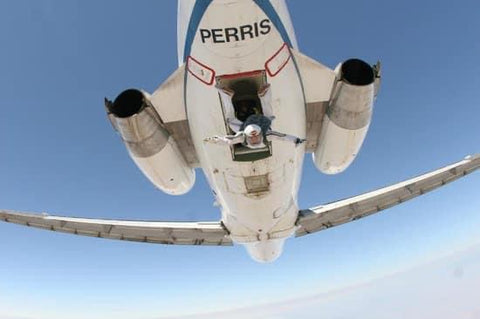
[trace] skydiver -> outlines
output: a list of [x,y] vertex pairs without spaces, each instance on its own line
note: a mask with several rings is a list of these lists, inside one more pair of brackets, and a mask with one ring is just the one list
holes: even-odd
[[277,132],[272,130],[269,130],[265,133],[260,126],[255,124],[248,124],[245,128],[246,129],[238,131],[235,135],[218,136],[214,136],[209,138],[204,139],[205,142],[218,143],[224,143],[230,145],[238,144],[242,144],[247,147],[253,149],[258,149],[266,147],[265,142],[267,136],[272,139],[274,139],[292,142],[296,145],[303,143],[306,139],[301,139],[295,136]]
[[[305,139],[271,130],[271,123],[275,118],[270,104],[271,98],[270,84],[267,84],[260,89],[257,94],[261,102],[263,115],[247,100],[240,101],[237,106],[237,114],[235,114],[235,109],[232,102],[234,91],[227,88],[218,88],[223,103],[227,121],[232,131],[236,132],[236,135],[216,136],[204,139],[205,142],[221,143],[225,143],[229,145],[237,144],[241,144],[252,149],[264,148],[266,146],[264,142],[268,136],[275,139],[293,142],[296,145],[303,143]],[[245,119],[242,123],[241,119]]]

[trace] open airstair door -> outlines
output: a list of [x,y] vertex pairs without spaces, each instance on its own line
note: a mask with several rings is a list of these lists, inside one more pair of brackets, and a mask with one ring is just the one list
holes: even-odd
[[[264,114],[261,102],[258,96],[258,91],[267,84],[266,74],[264,70],[258,70],[249,72],[236,74],[229,74],[216,77],[216,87],[219,89],[225,89],[234,92],[232,99],[233,110],[220,98],[228,134],[235,134],[228,122],[228,118],[234,118],[240,122],[244,122],[250,114]],[[230,146],[233,160],[241,162],[255,161],[267,158],[272,155],[272,148],[271,143],[267,141],[266,147],[257,149],[252,149],[240,144],[235,144]]]

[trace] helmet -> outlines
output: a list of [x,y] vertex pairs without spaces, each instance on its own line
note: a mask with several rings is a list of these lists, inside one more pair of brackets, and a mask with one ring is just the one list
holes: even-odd
[[248,138],[249,137],[256,136],[261,134],[262,132],[261,127],[255,124],[250,124],[245,127],[244,132]]
[[262,130],[259,125],[254,124],[250,124],[245,127],[244,131],[246,139],[246,143],[248,147],[253,148],[260,148],[264,147]]

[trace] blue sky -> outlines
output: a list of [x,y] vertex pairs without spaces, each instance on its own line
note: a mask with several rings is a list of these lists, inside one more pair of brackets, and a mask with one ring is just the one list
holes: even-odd
[[[172,220],[217,220],[219,214],[202,173],[198,172],[196,185],[190,193],[181,197],[171,197],[154,189],[135,166],[107,119],[103,107],[103,96],[114,97],[125,88],[136,87],[152,91],[176,69],[176,1],[33,1],[21,0],[0,2],[0,200],[2,208],[75,216]],[[300,239],[287,241],[284,254],[276,263],[265,265],[254,263],[241,248],[179,247],[126,243],[52,233],[0,223],[0,318],[157,318],[169,315],[228,309],[308,296],[350,286],[429,261],[480,242],[480,178],[475,174],[445,188],[372,217]],[[357,159],[345,173],[335,176],[323,175],[315,170],[310,157],[306,156],[299,202],[304,208],[353,195],[401,180],[447,164],[479,151],[480,45],[478,38],[480,8],[475,1],[447,2],[387,1],[288,1],[301,51],[331,67],[350,57],[358,57],[370,62],[382,61],[383,83],[375,108],[370,132]]]

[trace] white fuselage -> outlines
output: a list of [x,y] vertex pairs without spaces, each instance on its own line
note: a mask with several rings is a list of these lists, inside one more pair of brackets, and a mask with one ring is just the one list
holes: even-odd
[[[300,180],[305,147],[284,141],[272,140],[272,155],[264,159],[245,162],[234,161],[229,145],[205,143],[204,139],[212,136],[229,134],[215,81],[217,76],[232,75],[266,69],[267,81],[271,86],[273,114],[275,118],[272,124],[272,130],[304,138],[306,133],[305,102],[301,79],[288,47],[296,47],[295,37],[284,1],[222,0],[207,1],[181,0],[178,9],[178,42],[179,64],[187,63],[185,82],[185,106],[194,145],[202,168],[221,208],[223,222],[234,242],[245,244],[252,257],[260,261],[272,261],[281,254],[284,240],[293,234],[298,213],[297,196]],[[257,192],[250,189],[257,186]]]

